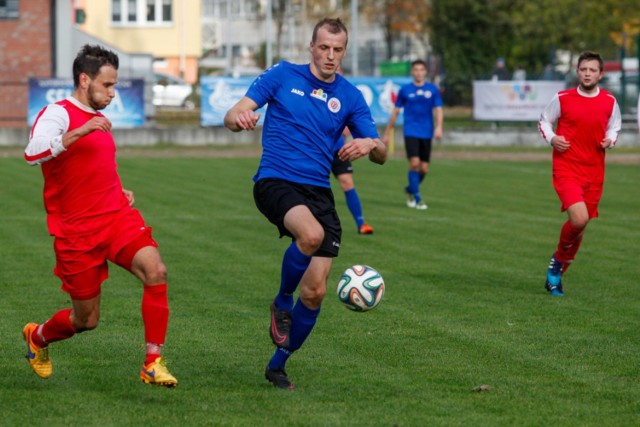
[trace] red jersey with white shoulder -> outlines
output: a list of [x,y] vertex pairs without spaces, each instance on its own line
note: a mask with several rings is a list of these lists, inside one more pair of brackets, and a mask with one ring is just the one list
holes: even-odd
[[[571,144],[569,149],[564,152],[553,150],[553,164],[554,170],[573,171],[581,175],[603,177],[604,171],[605,150],[601,146],[602,139],[608,138],[612,140],[611,148],[615,145],[621,125],[621,116],[615,97],[608,92],[599,88],[593,95],[585,93],[578,88],[574,88],[558,92],[544,110],[539,123],[539,129],[542,135],[549,143],[555,135],[563,136]],[[554,134],[552,125],[557,119],[557,126]]]
[[44,178],[44,202],[47,213],[47,221],[50,234],[60,237],[90,234],[103,227],[109,220],[109,214],[129,207],[128,201],[123,193],[121,182],[118,175],[115,157],[116,147],[111,132],[95,131],[79,139],[65,150],[62,144],[62,135],[83,125],[92,118],[103,114],[82,104],[73,98],[69,98],[46,107],[39,114],[32,129],[29,143],[25,151],[25,160],[32,165],[41,164]]

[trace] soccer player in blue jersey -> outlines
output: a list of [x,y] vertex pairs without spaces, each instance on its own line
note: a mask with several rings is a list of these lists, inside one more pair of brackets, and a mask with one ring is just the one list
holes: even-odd
[[400,90],[393,110],[381,141],[387,145],[399,111],[404,107],[404,123],[403,130],[406,154],[409,161],[408,185],[405,189],[408,207],[423,210],[428,208],[421,195],[419,187],[428,172],[433,138],[442,138],[443,128],[443,104],[438,87],[426,81],[427,71],[427,63],[421,59],[412,62],[411,67],[412,83],[403,86]]
[[[338,255],[341,237],[341,228],[330,186],[331,165],[335,152],[343,160],[351,161],[367,155],[372,162],[384,164],[388,152],[379,137],[369,109],[360,91],[336,72],[345,56],[348,39],[347,29],[339,18],[325,18],[315,25],[310,45],[311,63],[302,65],[280,62],[266,71],[254,81],[243,98],[228,111],[224,120],[225,126],[233,132],[254,130],[259,118],[258,108],[268,103],[262,134],[263,153],[254,181],[254,199],[259,210],[278,228],[280,235],[293,239],[283,256],[280,289],[270,308],[271,316],[270,335],[277,348],[265,370],[265,378],[278,388],[294,389],[284,368],[288,358],[299,349],[314,327],[326,290],[333,258]],[[354,138],[340,147],[340,136],[346,125]],[[299,297],[294,305],[293,293],[300,286]]]

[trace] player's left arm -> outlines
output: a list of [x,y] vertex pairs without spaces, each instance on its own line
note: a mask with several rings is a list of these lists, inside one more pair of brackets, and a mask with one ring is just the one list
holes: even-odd
[[361,93],[358,89],[354,88],[357,94],[353,96],[353,102],[351,112],[346,120],[346,124],[352,135],[353,139],[345,144],[337,153],[341,160],[346,160],[353,161],[368,154],[370,161],[379,164],[384,164],[387,157],[387,150],[386,146],[381,140],[378,135],[377,129],[370,110]]
[[444,119],[443,102],[440,89],[434,84],[432,84],[433,88],[432,92],[433,94],[433,106],[432,113],[435,117],[434,118],[434,131],[433,138],[437,139],[441,139],[443,135],[443,125]]
[[353,161],[364,156],[368,155],[370,160],[371,161],[378,164],[384,164],[387,157],[387,152],[386,145],[378,138],[355,138],[344,144],[342,148],[338,151],[338,155],[342,161],[346,160]]
[[443,109],[440,105],[440,107],[435,107],[434,110],[435,119],[434,138],[438,139],[442,138],[443,134],[443,122],[444,118]]
[[610,149],[614,147],[617,141],[619,131],[620,131],[622,123],[620,110],[617,102],[614,100],[613,110],[608,122],[607,127],[605,134],[605,138],[601,142],[601,147],[605,149]]

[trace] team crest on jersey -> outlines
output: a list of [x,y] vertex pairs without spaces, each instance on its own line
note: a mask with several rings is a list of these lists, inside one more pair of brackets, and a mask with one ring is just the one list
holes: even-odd
[[316,89],[311,93],[311,97],[327,102],[327,94],[321,89]]
[[432,92],[430,91],[425,91],[424,96],[424,97],[428,99],[432,97]]
[[341,104],[340,100],[334,97],[328,101],[328,107],[331,112],[336,113],[341,110]]

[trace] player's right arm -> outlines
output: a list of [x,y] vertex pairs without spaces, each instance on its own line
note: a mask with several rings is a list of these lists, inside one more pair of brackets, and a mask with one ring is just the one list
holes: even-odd
[[400,108],[398,107],[394,107],[393,109],[386,128],[382,137],[381,140],[385,146],[388,146],[389,141],[391,132],[395,124],[397,117],[398,116],[400,112]]
[[69,131],[69,116],[66,109],[56,104],[51,104],[45,108],[36,120],[32,129],[30,139],[25,151],[25,160],[31,165],[41,164],[63,153],[72,144],[82,137],[94,131],[98,131],[111,132],[111,123],[106,117],[99,115],[94,116],[82,126]]
[[558,135],[557,136],[552,125],[557,121],[561,114],[561,108],[558,94],[556,94],[542,112],[538,125],[539,131],[544,139],[555,149],[562,152],[566,151],[570,146],[570,142],[565,139],[564,136]]
[[224,118],[224,123],[225,127],[234,132],[239,132],[243,130],[254,130],[260,117],[260,113],[255,113],[255,110],[259,108],[258,104],[250,98],[245,95],[241,100],[236,103],[230,110],[228,110]]
[[29,142],[25,150],[24,158],[29,165],[37,165],[56,157],[66,150],[62,143],[62,137],[68,129],[69,125],[69,117],[67,111],[59,105],[55,104],[51,104],[44,109],[36,119],[31,131]]

